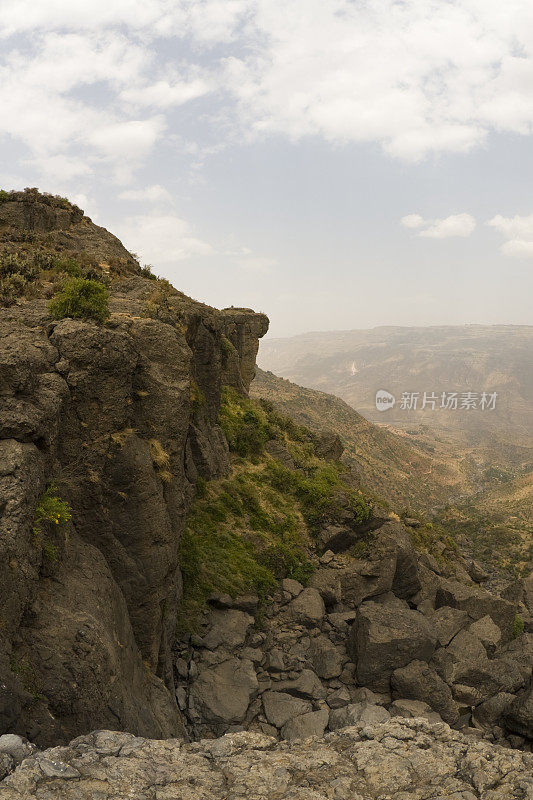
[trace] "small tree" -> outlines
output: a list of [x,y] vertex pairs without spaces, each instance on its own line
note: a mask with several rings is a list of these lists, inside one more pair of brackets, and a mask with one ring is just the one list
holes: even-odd
[[59,292],[52,299],[49,304],[49,314],[56,319],[62,319],[68,317],[86,319],[93,319],[102,324],[109,315],[108,305],[109,301],[109,292],[103,284],[95,280],[74,277],[66,281]]

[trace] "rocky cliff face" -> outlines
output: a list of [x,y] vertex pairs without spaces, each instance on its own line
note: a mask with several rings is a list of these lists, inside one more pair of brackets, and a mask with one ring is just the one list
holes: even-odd
[[[11,195],[0,204],[0,251],[11,254],[20,252],[87,253],[109,283],[111,316],[105,325],[70,319],[53,322],[46,311],[47,276],[31,296],[0,310],[0,732],[15,731],[44,746],[95,728],[122,728],[147,737],[176,736],[183,730],[175,700],[170,654],[180,593],[178,542],[199,475],[209,479],[229,471],[228,447],[217,422],[221,388],[226,382],[244,393],[253,375],[258,339],[267,331],[267,317],[245,310],[217,311],[187,298],[168,286],[141,276],[138,264],[114,237],[67,204],[31,192]],[[73,511],[68,526],[47,525],[43,531],[35,531],[35,508],[51,483]]]

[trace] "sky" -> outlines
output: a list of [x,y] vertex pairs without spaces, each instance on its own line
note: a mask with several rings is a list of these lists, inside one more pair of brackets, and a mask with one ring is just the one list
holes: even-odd
[[376,325],[487,324],[533,324],[533,2],[527,0],[260,0],[0,0],[0,188],[34,187],[71,198],[97,223],[117,234],[131,251],[185,293],[217,307],[245,306],[268,313],[272,336],[286,336],[306,331],[372,327]]

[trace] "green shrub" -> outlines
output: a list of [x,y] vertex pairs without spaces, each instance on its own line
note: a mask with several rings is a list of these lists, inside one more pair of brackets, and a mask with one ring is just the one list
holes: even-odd
[[0,203],[7,202],[10,198],[10,193],[5,190],[1,189],[3,190],[0,190]]
[[75,318],[92,319],[102,324],[109,315],[108,305],[109,301],[109,292],[103,284],[95,280],[74,277],[66,281],[60,291],[49,303],[49,313],[55,319],[60,319],[68,317]]
[[52,483],[43,494],[40,499],[35,512],[35,518],[33,531],[36,536],[43,535],[43,525],[46,523],[62,526],[69,522],[71,518],[71,512],[70,505],[59,497],[56,485]]
[[7,306],[12,305],[18,298],[23,296],[27,285],[27,279],[21,274],[16,273],[0,279],[0,304]]
[[525,626],[524,621],[520,615],[516,614],[513,623],[511,635],[512,635],[512,639],[518,638],[524,631]]

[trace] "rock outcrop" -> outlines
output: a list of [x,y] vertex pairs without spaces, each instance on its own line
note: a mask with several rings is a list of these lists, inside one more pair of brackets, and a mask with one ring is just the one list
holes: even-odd
[[432,724],[424,720],[393,719],[383,724],[359,724],[333,732],[321,738],[281,742],[257,733],[244,732],[190,744],[179,743],[175,740],[151,741],[127,734],[102,731],[78,738],[66,747],[58,747],[30,756],[0,784],[2,800],[109,800],[117,798],[203,800],[342,800],[349,798],[356,800],[424,800],[428,798],[452,798],[456,800],[526,800],[533,797],[533,756],[468,739],[442,723]]
[[[38,250],[45,245],[60,252],[88,252],[108,278],[111,316],[104,325],[77,319],[51,320],[42,295],[0,309],[0,733],[15,732],[45,746],[98,727],[119,728],[151,738],[184,734],[176,704],[171,650],[180,595],[179,539],[199,476],[209,479],[229,472],[229,450],[217,420],[223,383],[244,393],[253,375],[258,339],[267,331],[268,318],[244,309],[214,310],[142,275],[135,260],[112,235],[94,225],[78,208],[28,192],[16,193],[0,204],[0,250],[9,253],[22,241]],[[72,509],[72,521],[56,531],[51,525],[37,535],[34,529],[36,507],[45,489],[54,482]]]

